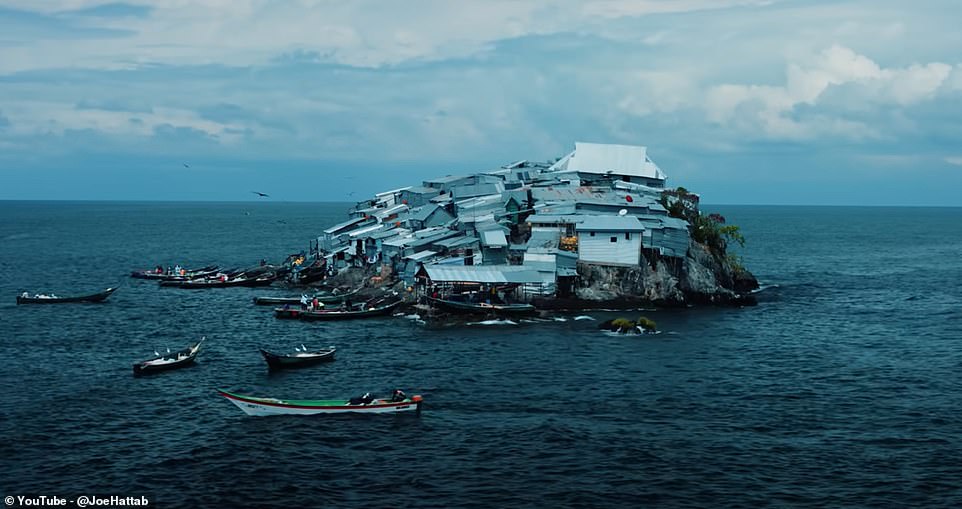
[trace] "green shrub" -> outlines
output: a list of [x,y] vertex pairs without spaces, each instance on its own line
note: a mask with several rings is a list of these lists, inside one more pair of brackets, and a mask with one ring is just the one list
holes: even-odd
[[618,318],[611,322],[612,329],[622,333],[631,331],[635,329],[635,324],[633,321],[623,318]]
[[653,331],[657,330],[657,326],[655,321],[643,316],[637,320],[636,324],[640,327],[646,331]]

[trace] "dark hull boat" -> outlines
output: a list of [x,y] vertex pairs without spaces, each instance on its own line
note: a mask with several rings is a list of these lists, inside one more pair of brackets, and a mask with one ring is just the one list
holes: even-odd
[[[293,305],[300,304],[302,297],[274,297],[267,296],[263,297],[255,297],[253,302],[257,305],[283,305],[288,304]],[[309,301],[316,297],[319,302],[327,304],[343,302],[347,298],[352,296],[359,292],[360,288],[347,292],[336,295],[329,294],[309,296]]]
[[519,315],[528,315],[537,312],[536,308],[530,304],[499,304],[477,303],[443,299],[428,297],[431,304],[450,312],[466,314],[485,314],[506,315],[510,316]]
[[102,302],[114,292],[118,289],[114,287],[95,294],[79,296],[65,297],[58,297],[54,295],[36,295],[32,296],[22,295],[17,296],[16,301],[18,305],[23,304],[50,304],[80,302]]
[[366,306],[361,309],[306,310],[290,308],[274,308],[276,318],[285,318],[306,320],[323,321],[357,319],[368,318],[386,315],[390,313],[402,303],[398,300],[387,304],[371,306]]
[[151,270],[135,271],[131,273],[131,277],[140,279],[159,280],[163,281],[172,280],[183,280],[194,279],[211,275],[217,272],[218,268],[215,264],[201,268],[184,270],[184,274],[167,273],[162,271]]
[[139,362],[133,365],[133,372],[135,376],[181,368],[193,364],[196,357],[205,338],[202,338],[200,341],[179,351],[158,356],[154,358]]
[[161,281],[159,286],[187,289],[202,289],[215,288],[238,287],[258,287],[269,286],[279,278],[274,274],[266,274],[255,278],[241,277],[226,280],[212,279],[201,279],[185,281]]
[[293,354],[276,354],[260,348],[261,353],[271,370],[297,368],[309,366],[328,361],[333,361],[336,349],[332,346],[328,348],[316,351],[299,351]]

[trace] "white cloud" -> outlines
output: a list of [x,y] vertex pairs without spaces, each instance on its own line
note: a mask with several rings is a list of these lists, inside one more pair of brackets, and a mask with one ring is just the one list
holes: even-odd
[[353,66],[370,67],[471,56],[487,50],[496,42],[516,37],[567,32],[605,34],[607,19],[671,12],[685,12],[761,3],[752,0],[620,1],[583,2],[568,0],[560,3],[547,0],[524,2],[501,0],[482,2],[451,2],[439,0],[404,2],[309,0],[282,2],[263,0],[167,0],[131,2],[152,9],[145,17],[64,17],[59,13],[113,3],[109,1],[81,0],[62,0],[55,2],[10,1],[6,5],[49,15],[52,22],[75,23],[84,28],[131,32],[127,37],[108,34],[64,35],[55,41],[40,37],[5,48],[4,58],[0,60],[0,73],[52,68],[125,69],[147,64],[193,65],[212,63],[241,66],[262,65],[281,55],[298,52],[314,52],[331,62]]
[[849,86],[851,91],[846,97],[853,102],[873,101],[882,104],[905,106],[931,98],[951,74],[952,67],[944,63],[914,64],[904,68],[883,68],[869,58],[845,47],[834,45],[822,52],[807,65],[793,63],[788,66],[784,85],[754,85],[724,84],[710,87],[707,91],[705,105],[707,118],[712,122],[724,125],[734,125],[768,138],[805,139],[823,135],[841,135],[854,138],[872,136],[872,131],[863,124],[823,114],[814,116],[803,121],[792,118],[800,105],[817,106],[824,95],[831,87]]
[[149,112],[134,112],[93,109],[78,109],[72,104],[37,101],[2,104],[10,123],[8,130],[11,134],[18,136],[43,135],[48,134],[63,135],[68,131],[93,130],[110,135],[151,137],[155,135],[156,131],[163,128],[186,128],[203,133],[223,143],[231,143],[240,139],[240,132],[250,127],[244,123],[220,123],[202,118],[195,112],[182,109],[158,107]]
[[950,156],[944,158],[944,161],[952,165],[958,166],[962,166],[962,156]]

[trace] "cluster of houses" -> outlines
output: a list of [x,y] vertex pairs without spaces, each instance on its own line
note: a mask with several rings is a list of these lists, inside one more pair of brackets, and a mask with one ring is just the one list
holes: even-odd
[[576,282],[578,264],[637,266],[656,255],[665,258],[684,258],[689,246],[688,222],[671,216],[662,204],[666,176],[648,156],[646,147],[578,142],[571,153],[552,163],[520,161],[490,171],[425,180],[420,185],[382,192],[355,205],[348,220],[324,230],[317,239],[316,254],[326,258],[329,267],[374,266],[386,276],[389,272],[412,284],[418,282],[436,284],[520,284],[526,295],[569,295]]

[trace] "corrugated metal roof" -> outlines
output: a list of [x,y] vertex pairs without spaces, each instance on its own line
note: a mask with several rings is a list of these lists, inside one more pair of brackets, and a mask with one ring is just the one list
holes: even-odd
[[613,216],[599,215],[597,216],[585,216],[584,221],[576,226],[576,230],[581,231],[606,231],[633,232],[644,231],[644,227],[638,219],[632,216]]
[[327,234],[332,234],[349,227],[363,222],[367,220],[367,218],[361,217],[357,217],[344,222],[337,224],[322,231]]
[[469,245],[480,241],[478,238],[473,236],[460,236],[462,237],[457,237],[445,239],[434,242],[435,245],[450,249],[453,248],[465,245]]
[[531,270],[523,266],[502,265],[476,266],[429,265],[423,266],[432,281],[441,282],[465,282],[488,283],[539,283],[543,280],[537,270]]
[[429,204],[413,209],[412,208],[410,212],[405,218],[417,221],[423,221],[427,219],[430,215],[440,207],[435,204]]
[[585,215],[571,214],[544,214],[538,213],[527,218],[527,222],[533,224],[549,224],[553,225],[562,224],[574,224],[582,222],[586,216]]
[[566,169],[595,174],[606,174],[610,172],[614,174],[643,177],[655,179],[666,179],[665,175],[655,163],[648,158],[646,147],[641,146],[576,142],[574,154],[567,162]]
[[402,258],[411,260],[418,261],[437,255],[437,252],[429,250],[424,250],[404,257]]
[[480,231],[481,244],[482,246],[493,247],[506,247],[508,243],[506,238],[504,232],[499,229]]
[[459,199],[496,194],[500,194],[505,188],[501,182],[496,183],[484,183],[463,185],[459,185],[452,188],[451,191],[455,199]]

